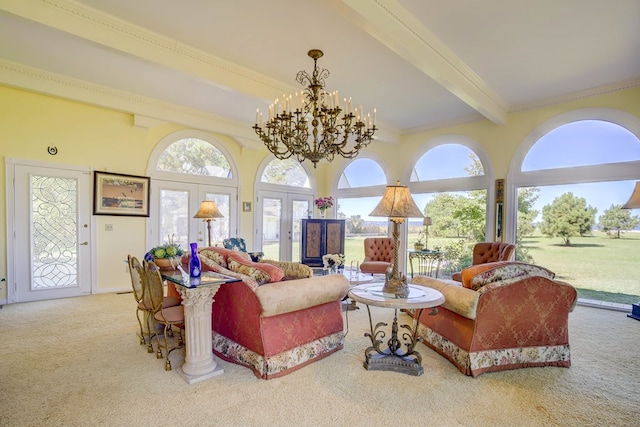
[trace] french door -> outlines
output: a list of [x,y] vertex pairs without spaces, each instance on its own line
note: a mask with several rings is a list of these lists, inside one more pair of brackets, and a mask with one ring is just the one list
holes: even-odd
[[79,296],[91,293],[91,193],[91,173],[87,170],[55,168],[41,165],[14,163],[8,159],[7,168],[13,171],[14,187],[7,192],[7,202],[11,204],[8,222],[14,233],[7,238],[7,255],[9,283],[8,302],[22,302]]
[[256,227],[257,233],[255,241],[257,246],[262,248],[266,258],[288,261],[301,261],[300,247],[301,225],[301,219],[309,217],[312,210],[313,196],[282,192],[268,191],[258,191],[258,197],[257,212],[262,214],[256,215]]
[[208,245],[208,222],[193,218],[203,200],[213,200],[216,204],[223,217],[210,222],[211,226],[211,245],[222,245],[222,239],[237,235],[237,192],[236,188],[219,186],[152,179],[151,190],[151,208],[149,226],[149,239],[147,247],[151,247],[165,243],[170,239],[174,239],[186,251],[189,247],[189,243],[197,242],[199,248]]

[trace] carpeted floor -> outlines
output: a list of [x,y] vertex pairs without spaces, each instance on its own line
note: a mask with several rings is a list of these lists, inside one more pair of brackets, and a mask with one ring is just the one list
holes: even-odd
[[[363,369],[363,351],[370,342],[363,335],[369,325],[365,308],[348,312],[349,329],[344,350],[287,376],[269,381],[259,380],[246,368],[223,362],[224,375],[188,386],[176,371],[164,372],[163,363],[138,344],[133,296],[129,294],[105,294],[70,299],[7,305],[0,312],[0,426],[336,426],[440,425],[453,426],[640,426],[639,388],[640,384],[640,322],[627,318],[624,313],[579,306],[570,316],[571,368],[533,368],[486,374],[474,379],[463,375],[446,360],[421,344],[417,346],[423,357],[424,375],[416,377],[390,372],[370,372]],[[378,308],[372,310],[376,321],[391,321],[392,310]],[[182,355],[174,351],[174,368],[181,364]]]

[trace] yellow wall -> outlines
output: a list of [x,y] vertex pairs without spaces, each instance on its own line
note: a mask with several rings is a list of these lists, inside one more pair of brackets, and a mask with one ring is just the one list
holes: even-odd
[[[145,176],[150,155],[155,145],[167,135],[183,128],[176,125],[162,125],[148,130],[134,127],[132,115],[61,99],[0,86],[0,125],[2,153],[5,157],[88,167],[97,170]],[[508,115],[507,125],[497,126],[485,121],[480,121],[404,136],[400,145],[373,143],[369,150],[381,156],[389,166],[392,180],[401,179],[409,161],[424,143],[440,135],[455,134],[466,136],[480,144],[485,151],[493,168],[496,178],[505,178],[514,152],[520,143],[535,127],[557,115],[574,109],[592,107],[604,107],[622,110],[640,117],[640,87]],[[93,244],[97,255],[97,292],[127,289],[131,285],[123,261],[128,253],[142,254],[146,251],[145,240],[145,220],[141,218],[96,216],[95,221],[96,240]],[[254,201],[254,181],[257,169],[268,153],[265,149],[253,150],[240,147],[234,140],[223,135],[211,134],[227,147],[239,166],[240,178],[239,201]],[[314,172],[317,183],[316,195],[327,195],[342,162],[336,161],[330,164],[321,163]],[[0,223],[6,224],[6,201],[5,164],[3,160],[0,164]],[[6,277],[6,226],[0,228],[0,277]],[[252,235],[255,211],[250,213],[241,212],[240,229],[242,235]],[[6,282],[0,284],[0,300],[6,299]],[[56,146],[59,154],[52,156],[47,151],[47,146]],[[104,232],[106,223],[114,225],[114,232]]]

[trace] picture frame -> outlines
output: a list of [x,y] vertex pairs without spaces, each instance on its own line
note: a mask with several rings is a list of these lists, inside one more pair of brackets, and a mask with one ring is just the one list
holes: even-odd
[[246,201],[242,203],[243,212],[251,212],[252,210],[252,203],[248,201]]
[[94,187],[93,210],[94,215],[136,216],[141,217],[149,217],[150,212],[149,208],[150,204],[150,177],[94,171]]

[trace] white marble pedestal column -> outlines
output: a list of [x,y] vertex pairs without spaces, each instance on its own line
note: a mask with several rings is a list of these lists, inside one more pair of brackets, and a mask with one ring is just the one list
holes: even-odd
[[212,349],[212,325],[211,321],[213,297],[219,288],[220,284],[207,286],[203,284],[193,288],[188,288],[181,286],[175,286],[183,299],[182,304],[184,308],[186,350],[185,361],[182,367],[178,369],[178,373],[184,378],[187,383],[191,384],[222,374],[223,370],[214,359]]

